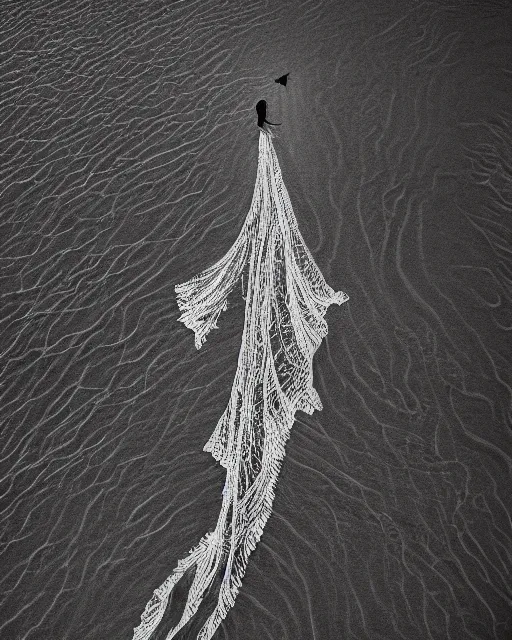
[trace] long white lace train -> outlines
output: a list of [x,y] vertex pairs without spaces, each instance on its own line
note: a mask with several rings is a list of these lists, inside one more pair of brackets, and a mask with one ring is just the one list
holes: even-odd
[[260,539],[266,522],[271,513],[275,486],[285,451],[285,446],[298,409],[310,413],[323,407],[313,384],[312,359],[320,343],[328,332],[324,317],[327,307],[334,303],[341,305],[349,296],[328,286],[302,238],[281,173],[270,132],[261,130],[256,184],[250,209],[237,240],[225,256],[216,263],[188,281],[175,287],[182,322],[195,333],[195,346],[199,349],[227,305],[227,297],[246,269],[248,278],[243,336],[235,378],[229,403],[204,448],[227,470],[221,510],[215,530],[206,534],[154,593],[141,616],[141,623],[134,631],[133,640],[149,640],[163,617],[172,589],[188,569],[195,568],[195,573],[180,621],[168,633],[167,640],[171,640],[195,614],[217,575],[222,576],[216,605],[199,632],[198,640],[210,640],[234,602],[251,553]]

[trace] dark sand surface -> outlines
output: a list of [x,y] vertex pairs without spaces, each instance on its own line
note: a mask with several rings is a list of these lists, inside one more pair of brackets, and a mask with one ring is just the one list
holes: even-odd
[[[250,563],[237,602],[215,636],[220,640],[504,640],[512,636],[511,417],[512,148],[510,15],[506,2],[303,2],[257,3],[142,1],[58,2],[1,2],[0,119],[1,338],[0,635],[1,640],[129,640],[149,597],[187,552],[217,521],[225,473],[203,448],[229,398],[240,346],[244,302],[238,293],[201,350],[195,350],[193,333],[179,323],[174,287],[221,257],[235,240],[250,205],[257,163],[256,101],[267,99],[269,121],[280,122],[274,143],[302,234],[330,286],[348,292],[351,301],[327,311],[329,333],[315,356],[313,376],[325,409],[312,415],[299,412],[288,444],[271,517]],[[287,87],[273,81],[289,71]],[[190,628],[180,638],[197,637]]]

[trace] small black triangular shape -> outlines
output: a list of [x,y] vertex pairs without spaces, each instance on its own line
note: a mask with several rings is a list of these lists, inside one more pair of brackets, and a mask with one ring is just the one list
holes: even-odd
[[287,82],[287,78],[289,74],[290,73],[286,73],[286,74],[282,76],[275,80],[275,82],[284,85],[282,86],[286,86]]

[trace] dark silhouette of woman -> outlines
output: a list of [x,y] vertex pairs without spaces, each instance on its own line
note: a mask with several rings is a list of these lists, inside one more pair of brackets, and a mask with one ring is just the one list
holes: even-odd
[[283,123],[271,123],[266,120],[266,116],[267,104],[265,100],[260,100],[256,105],[256,110],[258,117],[258,127],[263,128],[263,125],[266,124],[270,125],[277,126],[281,125]]

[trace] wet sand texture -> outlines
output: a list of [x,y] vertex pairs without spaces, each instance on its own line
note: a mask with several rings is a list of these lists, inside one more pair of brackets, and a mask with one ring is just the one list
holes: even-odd
[[[251,557],[235,604],[217,630],[214,640],[504,640],[512,635],[510,577],[511,573],[511,215],[510,13],[506,2],[281,3],[135,2],[54,3],[29,1],[2,3],[0,134],[0,320],[0,639],[5,640],[129,640],[154,589],[218,519],[226,470],[203,448],[229,401],[241,344],[247,281],[234,288],[219,327],[197,351],[191,331],[181,323],[174,287],[219,260],[235,242],[251,204],[259,154],[255,104],[265,98],[270,122],[279,122],[273,142],[302,236],[326,281],[351,299],[325,313],[329,331],[313,359],[313,382],[323,403],[323,411],[297,412],[276,487],[271,516]],[[184,608],[185,582],[163,617],[170,629]],[[195,640],[200,627],[191,625],[177,637]],[[286,86],[274,81],[289,72]]]

